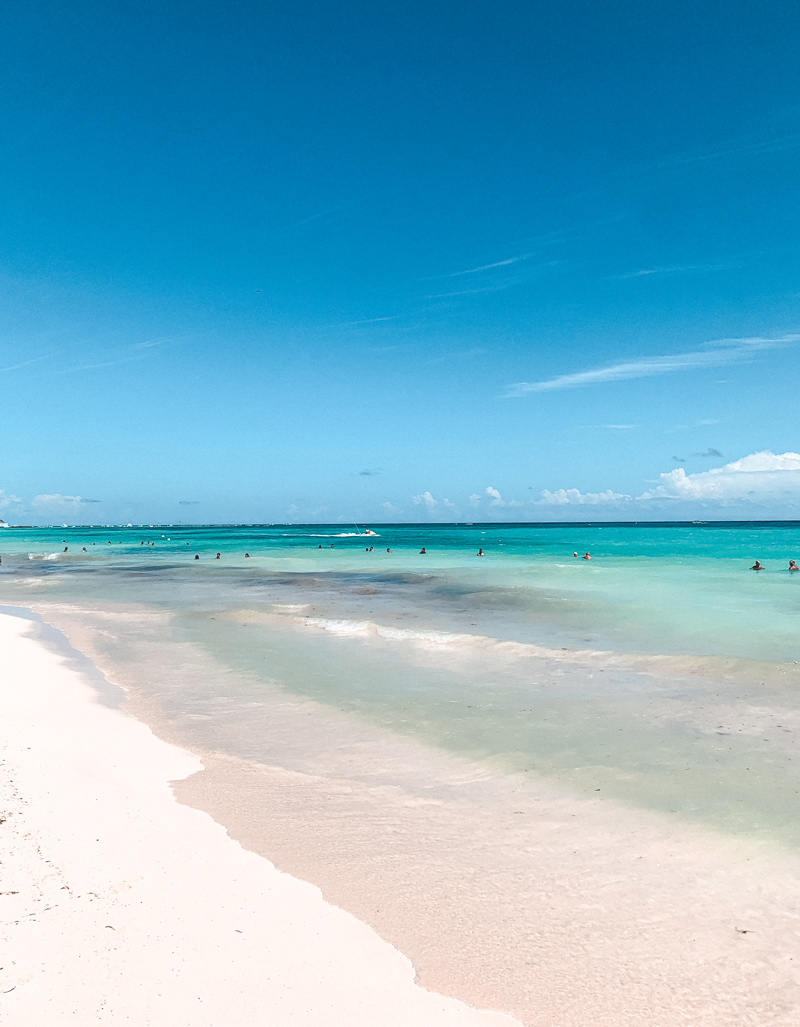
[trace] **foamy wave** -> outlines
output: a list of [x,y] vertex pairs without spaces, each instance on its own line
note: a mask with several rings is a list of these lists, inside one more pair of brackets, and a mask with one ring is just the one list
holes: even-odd
[[329,632],[339,634],[377,634],[377,625],[370,621],[337,620],[324,618],[315,618],[307,617],[300,620],[307,626],[317,627]]
[[499,645],[507,644],[496,639],[484,636],[432,630],[420,630],[405,628],[395,628],[379,624],[369,620],[352,620],[315,617],[302,617],[297,620],[307,626],[320,628],[326,631],[337,634],[370,635],[395,641],[427,642],[442,645],[472,646]]
[[60,553],[49,553],[45,554],[33,553],[28,553],[28,560],[46,560],[51,561],[58,560],[62,554]]
[[676,654],[654,654],[608,650],[553,648],[532,643],[505,640],[490,636],[432,630],[390,627],[371,621],[331,620],[323,618],[295,617],[295,624],[324,630],[340,637],[348,635],[365,639],[374,638],[447,652],[467,660],[489,657],[493,660],[530,661],[545,660],[552,663],[571,665],[591,673],[600,669],[653,675],[657,679],[668,676],[698,675],[715,679],[741,680],[746,682],[772,680],[785,686],[786,664],[714,655]]
[[415,640],[432,642],[440,644],[457,644],[483,642],[495,642],[496,640],[482,636],[431,630],[427,631],[393,628],[375,624],[377,636],[393,640]]

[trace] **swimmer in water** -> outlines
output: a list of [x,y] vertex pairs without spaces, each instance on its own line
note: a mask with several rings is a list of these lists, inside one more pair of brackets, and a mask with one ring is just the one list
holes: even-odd
[[249,553],[245,553],[245,558],[250,558],[250,554]]
[[585,560],[591,560],[592,558],[589,552],[587,551],[582,558]]
[[789,563],[789,571],[796,571],[800,570],[800,568],[795,561],[796,560],[790,560]]
[[64,550],[64,552],[68,552],[68,547],[65,547]]
[[386,551],[387,553],[391,553],[391,548],[389,548],[387,547]]
[[82,552],[87,552],[87,548],[85,547],[84,546]]
[[322,549],[322,545],[320,543],[318,546],[318,549]]
[[478,550],[477,556],[481,557],[485,555],[483,549],[481,548],[479,548],[479,552]]
[[573,552],[573,557],[576,558],[578,557],[578,552],[576,551]]
[[754,564],[750,569],[755,571],[759,571],[765,568],[763,566],[758,559],[756,560]]
[[426,552],[426,548],[424,547],[420,550],[420,554],[418,555],[427,555]]
[[194,558],[195,560],[199,560],[199,555],[197,554],[195,554]]
[[221,554],[218,552],[215,557],[216,559],[220,559],[221,558]]

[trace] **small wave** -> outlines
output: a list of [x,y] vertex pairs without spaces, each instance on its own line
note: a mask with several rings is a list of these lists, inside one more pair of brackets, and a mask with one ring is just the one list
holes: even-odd
[[303,623],[309,626],[321,628],[326,631],[338,634],[365,634],[370,633],[375,634],[377,626],[371,621],[338,620],[323,618],[308,618],[302,618]]
[[33,553],[28,553],[28,560],[44,560],[51,561],[58,560],[62,553],[49,553],[45,554]]
[[746,681],[772,679],[782,682],[787,665],[780,662],[754,661],[730,656],[686,654],[653,654],[607,650],[554,648],[533,643],[507,640],[485,635],[450,632],[432,629],[396,628],[369,620],[357,621],[298,616],[294,619],[297,624],[324,630],[333,634],[377,638],[419,646],[431,646],[461,653],[471,658],[482,652],[513,660],[544,660],[581,667],[591,671],[600,669],[647,674],[655,677],[697,675],[718,679],[724,676]]

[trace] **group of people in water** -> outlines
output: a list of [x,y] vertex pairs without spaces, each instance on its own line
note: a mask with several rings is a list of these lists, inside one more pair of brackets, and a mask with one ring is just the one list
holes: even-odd
[[[789,559],[788,570],[790,572],[800,571],[800,567],[794,559]],[[760,571],[765,569],[764,565],[757,559],[750,569],[754,571]],[[155,546],[155,542],[149,540],[139,543],[144,546]],[[587,561],[593,559],[588,551],[580,558]],[[426,547],[422,547],[419,552],[419,555],[427,555],[427,551]],[[486,555],[483,549],[479,548],[477,556],[482,557]],[[374,551],[374,546],[365,547],[365,552],[370,553]],[[573,551],[573,558],[579,558],[579,552]],[[221,553],[217,551],[215,559],[221,559]],[[390,554],[393,550],[388,546],[385,551]],[[200,560],[199,554],[195,554],[193,559]],[[69,552],[69,547],[65,545],[64,552]],[[88,551],[86,545],[82,549],[83,553]],[[250,554],[246,551],[245,558],[250,558]],[[323,545],[319,544],[318,549],[323,549]],[[334,548],[334,543],[330,543],[330,548]],[[191,542],[186,541],[186,545],[189,546]],[[107,544],[112,545],[111,540]],[[92,546],[97,545],[93,541]]]

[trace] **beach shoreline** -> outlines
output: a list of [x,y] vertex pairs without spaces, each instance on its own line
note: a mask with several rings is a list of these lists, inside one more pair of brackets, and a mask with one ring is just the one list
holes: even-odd
[[[544,781],[496,773],[446,754],[421,749],[384,731],[373,742],[374,781],[341,770],[324,778],[192,746],[196,772],[173,776],[173,790],[182,803],[208,812],[231,836],[284,871],[318,886],[326,899],[369,925],[412,960],[422,985],[480,1008],[503,1009],[527,1025],[563,1027],[634,1025],[725,1027],[740,1025],[790,1027],[800,1010],[800,860],[772,846],[728,838],[624,807],[602,797],[586,802]],[[38,611],[127,692],[126,708],[163,738],[187,746],[179,726],[136,681],[141,668],[109,664],[101,643],[110,629],[119,634],[138,622],[133,612],[117,619],[109,612],[93,625],[85,608],[41,604]],[[273,707],[291,734],[312,732],[324,748],[363,751],[369,736],[330,735],[330,713],[305,702],[300,709]],[[386,775],[386,769],[419,765],[449,786],[451,796]],[[171,659],[186,662],[189,652],[172,644],[157,651],[168,683]]]
[[35,621],[2,613],[0,618],[3,821],[3,892],[0,896],[5,955],[0,983],[0,1009],[5,1022],[40,1027],[65,1023],[148,1024],[202,1027],[249,1024],[429,1025],[433,1027],[511,1027],[516,1022],[503,1014],[476,1010],[418,987],[410,962],[357,919],[325,902],[316,888],[280,872],[264,859],[240,847],[207,815],[175,801],[168,784],[198,772],[202,765],[194,755],[157,739],[146,725],[98,698],[95,688],[70,662],[37,637]]

